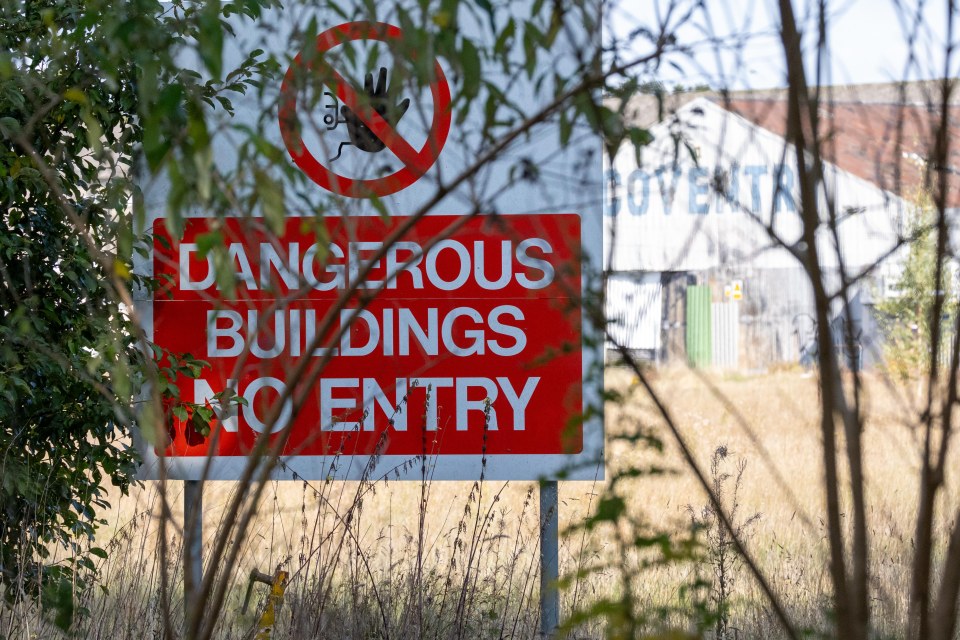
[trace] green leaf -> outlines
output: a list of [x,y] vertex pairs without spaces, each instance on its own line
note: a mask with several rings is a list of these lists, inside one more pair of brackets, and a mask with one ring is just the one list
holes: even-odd
[[11,137],[20,132],[21,125],[18,120],[9,116],[0,117],[0,133],[3,133],[5,137]]
[[591,519],[594,523],[603,522],[615,522],[622,516],[626,509],[625,501],[619,496],[604,496],[598,503],[596,512]]
[[224,240],[222,233],[218,230],[200,234],[195,237],[198,250],[198,258],[205,259],[209,252],[216,246],[223,246]]
[[210,417],[203,417],[197,412],[195,412],[192,417],[190,424],[191,428],[197,433],[205,437],[209,436],[211,432]]
[[194,415],[206,423],[210,422],[214,415],[214,411],[212,409],[202,405],[198,405],[195,409]]
[[559,122],[559,138],[561,146],[567,145],[571,136],[573,128],[573,121],[566,110],[560,111]]
[[636,127],[630,127],[627,131],[628,136],[634,147],[635,153],[635,158],[638,166],[642,166],[642,151],[643,147],[648,145],[653,142],[653,137],[649,130]]
[[225,247],[221,245],[213,246],[214,269],[217,286],[222,292],[222,295],[228,299],[233,297],[236,292],[236,274],[234,270],[234,266]]
[[542,35],[538,28],[531,21],[524,24],[523,44],[525,60],[524,65],[528,78],[532,78],[537,66],[538,57],[537,50],[542,40]]
[[[494,54],[498,56],[502,56],[509,50],[516,32],[516,23],[512,16],[507,22],[504,28],[498,35],[494,45]],[[504,64],[507,64],[505,57]]]
[[469,38],[464,38],[463,41],[460,60],[463,70],[463,74],[462,97],[467,100],[471,100],[478,94],[481,76],[481,62],[479,53],[476,47]]
[[74,616],[74,602],[72,585],[68,579],[63,578],[51,585],[47,585],[47,606],[55,610],[54,621],[57,627],[64,631],[68,631],[72,624]]
[[254,171],[257,192],[264,217],[269,228],[275,235],[280,235],[284,232],[285,202],[283,185],[259,168]]
[[200,56],[205,66],[213,77],[218,80],[222,75],[223,66],[222,62],[224,30],[220,20],[220,10],[221,4],[220,0],[206,0],[200,5],[202,8],[199,14],[198,35],[198,47]]

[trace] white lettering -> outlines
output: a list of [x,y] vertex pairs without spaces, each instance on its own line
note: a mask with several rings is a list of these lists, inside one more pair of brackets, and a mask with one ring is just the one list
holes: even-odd
[[358,387],[360,381],[356,378],[321,378],[320,383],[320,411],[321,431],[353,431],[359,429],[359,422],[334,422],[333,413],[334,409],[356,409],[356,401],[351,398],[333,398],[333,389],[349,389]]
[[374,431],[375,415],[377,407],[384,413],[395,430],[400,431],[407,431],[407,421],[406,412],[402,410],[402,404],[407,392],[407,381],[404,377],[396,379],[395,386],[395,404],[391,404],[375,379],[366,377],[363,382],[363,400],[365,411],[368,412],[364,430]]
[[413,254],[408,259],[411,263],[403,270],[410,274],[413,289],[423,289],[423,277],[419,267],[422,257],[422,251],[420,245],[412,242],[400,241],[390,247],[385,260],[388,283],[387,287],[395,290],[401,270],[402,262],[397,258],[398,251],[407,251]]
[[290,355],[294,357],[301,355],[301,327],[300,310],[289,310],[290,326]]
[[445,377],[443,378],[420,378],[417,383],[428,390],[430,397],[426,407],[425,426],[426,431],[436,431],[438,428],[438,408],[437,389],[453,387],[454,383],[453,378]]
[[[249,427],[254,431],[261,433],[266,429],[266,425],[256,413],[256,400],[257,394],[266,387],[274,390],[281,395],[285,392],[285,385],[281,380],[271,377],[263,377],[255,380],[247,387],[243,395],[247,403],[243,407],[243,415]],[[289,423],[292,413],[292,398],[287,398],[276,421],[269,433],[275,433],[285,428]]]
[[291,242],[288,249],[286,264],[277,248],[268,243],[261,243],[260,248],[260,284],[263,289],[271,288],[271,267],[289,290],[299,288],[298,266],[299,262],[299,243]]
[[487,279],[485,271],[485,243],[482,241],[474,241],[474,270],[475,278],[480,286],[486,290],[496,290],[503,289],[509,282],[512,275],[511,242],[506,240],[501,242],[501,273],[497,280],[493,282]]
[[526,408],[539,382],[540,377],[532,377],[527,379],[519,396],[512,386],[508,378],[504,377],[498,377],[496,379],[513,411],[513,429],[519,431],[525,430],[525,416]]
[[[209,402],[214,411],[222,429],[227,432],[234,433],[238,431],[237,405],[232,405],[226,410],[215,397],[215,393],[209,383],[205,380],[201,378],[194,381],[194,403],[201,404]],[[234,378],[227,381],[227,388],[235,391],[237,382]]]
[[[305,320],[306,326],[304,343],[306,347],[313,344],[316,338],[317,320],[317,312],[313,309],[308,309],[305,313]],[[313,355],[319,357],[325,356],[329,353],[332,355],[338,355],[339,351],[336,347],[321,346],[317,347],[313,350]]]
[[243,282],[248,290],[257,290],[257,283],[243,245],[238,243],[231,243],[228,248],[228,257],[231,264],[235,264],[240,270],[235,272]]
[[383,309],[382,335],[383,355],[386,356],[394,356],[394,340],[393,333],[394,329],[393,322],[393,309]]
[[[325,272],[333,277],[323,282],[315,275],[314,263],[321,247],[317,244],[312,244],[303,255],[302,270],[305,278],[309,285],[317,290],[326,291],[345,287],[345,269],[343,264],[326,264]],[[338,245],[330,243],[328,253],[338,259],[344,259],[344,253]],[[321,262],[326,261],[326,256],[322,256]]]
[[[244,342],[240,332],[243,322],[241,313],[230,310],[208,310],[207,315],[207,355],[211,357],[237,357],[243,352]],[[231,346],[224,348],[219,347],[219,338],[226,338],[232,340]],[[231,322],[229,327],[219,327],[219,321],[222,317]]]
[[190,274],[190,254],[198,252],[198,245],[191,243],[181,243],[179,249],[179,268],[180,290],[201,290],[209,288],[215,282],[215,273],[211,254],[206,255],[207,272],[203,279],[198,281],[192,281]]
[[492,353],[502,356],[513,356],[522,352],[526,345],[526,335],[522,329],[501,323],[499,319],[501,315],[509,314],[516,320],[524,320],[524,315],[518,307],[511,305],[501,305],[492,310],[488,318],[488,324],[491,330],[505,336],[512,337],[515,341],[512,347],[503,347],[497,340],[488,340],[487,343]]
[[539,238],[530,238],[519,243],[516,250],[516,259],[523,266],[541,271],[543,276],[537,280],[532,280],[522,273],[518,273],[516,277],[517,282],[528,289],[541,289],[547,287],[553,280],[555,273],[553,266],[545,260],[532,257],[527,252],[532,246],[541,250],[546,254],[552,254],[552,247],[546,240]]
[[275,358],[283,352],[286,343],[285,334],[285,320],[283,311],[274,311],[274,326],[272,332],[273,341],[270,348],[266,349],[260,345],[262,335],[271,333],[265,322],[263,327],[259,325],[259,312],[255,310],[248,310],[248,330],[253,330],[254,334],[252,338],[250,349],[251,354],[258,358],[264,359]]
[[[352,242],[349,244],[350,250],[350,259],[349,263],[350,283],[353,284],[358,280],[361,269],[365,268],[369,265],[371,269],[375,269],[379,267],[380,261],[378,260],[372,262],[364,261],[360,256],[360,251],[377,251],[382,247],[382,243],[378,242]],[[382,281],[375,281],[368,278],[365,281],[357,283],[358,288],[374,289],[378,288],[382,285]]]
[[[466,283],[470,275],[471,269],[471,263],[469,251],[462,243],[454,240],[446,239],[435,244],[427,253],[426,269],[427,275],[431,283],[440,290],[451,291],[458,289]],[[441,278],[437,270],[437,258],[444,249],[451,249],[457,254],[459,261],[459,272],[454,280],[446,281]]]
[[[490,403],[488,429],[497,431],[497,419],[496,412],[492,405],[496,400],[498,393],[497,387],[493,381],[487,378],[474,377],[456,378],[456,430],[461,431],[468,430],[468,415],[470,411],[479,411],[484,412],[488,403]],[[482,400],[469,400],[469,387],[480,387],[486,392],[486,397]]]
[[442,326],[442,336],[445,348],[453,355],[464,357],[476,354],[481,356],[484,352],[484,332],[479,329],[466,330],[463,335],[468,339],[472,339],[472,344],[462,347],[456,344],[453,335],[453,324],[460,317],[465,316],[480,324],[483,320],[479,312],[470,307],[457,307],[445,316]]
[[399,356],[405,356],[410,355],[410,334],[414,333],[417,338],[423,354],[435,356],[439,354],[438,341],[438,311],[435,307],[428,309],[427,328],[425,332],[409,309],[400,309],[398,314]]
[[[379,323],[374,315],[366,310],[345,309],[340,312],[341,327],[348,327],[341,336],[340,351],[343,356],[366,356],[373,352],[379,343],[380,335]],[[368,328],[368,339],[365,345],[356,347],[351,345],[351,336],[360,329],[358,322],[362,320]]]

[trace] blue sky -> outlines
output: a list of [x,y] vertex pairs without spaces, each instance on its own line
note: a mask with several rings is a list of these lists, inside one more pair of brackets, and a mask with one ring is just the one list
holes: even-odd
[[[923,79],[943,76],[943,54],[946,38],[946,0],[922,2],[924,22],[915,48],[916,58],[908,67],[908,33],[912,31],[919,0],[824,0],[828,3],[829,29],[829,60],[825,84],[853,84],[896,81],[902,78]],[[773,0],[703,0],[705,10],[695,9],[691,20],[678,31],[681,41],[692,45],[692,56],[673,58],[680,68],[664,64],[656,75],[668,84],[682,83],[688,85],[706,82],[716,88],[722,85],[737,89],[784,86],[784,78],[779,35],[778,3]],[[671,0],[625,0],[612,13],[614,29],[621,36],[638,26],[652,26],[663,20]],[[795,9],[810,36],[804,38],[809,74],[815,63],[816,1],[794,0]],[[696,0],[672,0],[685,8],[695,4]],[[960,25],[954,17],[955,42]],[[955,62],[951,73],[956,76],[960,68]],[[725,52],[717,55],[718,40]]]

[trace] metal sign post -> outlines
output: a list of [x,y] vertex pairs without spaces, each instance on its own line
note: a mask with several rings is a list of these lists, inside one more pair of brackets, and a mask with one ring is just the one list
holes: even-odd
[[558,589],[559,571],[558,532],[558,481],[541,481],[539,493],[541,529],[540,556],[541,573],[540,590],[540,629],[542,638],[552,638],[559,626],[559,593]]
[[202,482],[197,480],[186,480],[184,484],[183,503],[184,539],[184,615],[185,625],[189,620],[189,609],[193,600],[193,596],[202,583],[202,540],[203,522],[202,518],[203,510]]

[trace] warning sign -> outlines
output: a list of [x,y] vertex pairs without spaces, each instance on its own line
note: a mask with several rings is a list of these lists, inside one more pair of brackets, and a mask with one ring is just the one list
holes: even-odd
[[735,280],[724,287],[724,297],[727,299],[731,299],[734,301],[739,301],[743,299],[743,280]]
[[[375,22],[350,22],[332,28],[316,36],[316,50],[305,64],[303,51],[297,55],[286,72],[281,89],[279,120],[281,134],[286,147],[297,166],[318,185],[338,195],[356,198],[383,197],[405,189],[422,177],[435,163],[446,142],[451,122],[451,92],[441,65],[434,61],[434,80],[430,86],[433,102],[433,118],[426,140],[419,151],[397,131],[397,124],[409,108],[410,98],[399,100],[388,80],[388,69],[380,67],[375,80],[373,69],[366,75],[363,92],[359,91],[324,59],[325,54],[335,47],[350,41],[375,40],[390,44],[402,41],[403,31],[396,26]],[[319,160],[304,143],[298,111],[298,98],[295,79],[298,73],[308,73],[325,84],[331,90],[324,93],[333,99],[333,112],[326,115],[323,120],[328,131],[332,131],[345,124],[348,137],[338,143],[336,156]],[[368,179],[355,179],[340,174],[334,166],[347,145],[368,153],[392,152],[402,165],[400,169],[383,177]]]
[[[258,439],[291,428],[283,456],[434,455],[571,454],[583,450],[582,329],[579,311],[581,219],[575,214],[514,215],[506,231],[477,216],[444,241],[431,242],[457,219],[453,216],[427,216],[407,238],[376,259],[386,238],[405,218],[360,217],[345,226],[339,218],[324,218],[329,243],[321,243],[302,219],[290,218],[280,239],[242,220],[226,220],[221,228],[239,285],[229,297],[218,289],[214,257],[199,250],[198,238],[211,230],[209,219],[189,219],[182,240],[170,237],[162,223],[155,225],[154,270],[163,286],[152,304],[155,341],[177,353],[191,353],[211,364],[198,379],[179,378],[180,398],[202,404],[224,389],[233,388],[244,402],[230,414],[220,412],[209,437],[195,433],[189,421],[172,421],[168,457],[244,457]],[[274,424],[268,425],[271,408],[288,387],[306,381],[291,374],[303,359],[323,371],[299,407],[288,401]],[[354,283],[362,289],[335,317],[328,312]],[[378,288],[377,296],[365,302],[363,293]],[[367,266],[372,268],[364,281],[354,282]]]
[[[531,135],[499,138],[510,148],[485,160],[478,180],[471,179],[490,142],[473,134],[488,124],[484,109],[450,109],[460,90],[453,60],[437,59],[431,34],[376,21],[322,22],[328,11],[316,11],[321,33],[297,41],[304,23],[276,10],[277,31],[264,32],[254,21],[237,22],[238,43],[259,42],[275,59],[293,60],[272,90],[279,107],[264,138],[287,151],[280,163],[305,179],[291,182],[282,224],[245,210],[224,218],[205,211],[191,212],[182,226],[164,224],[169,183],[145,189],[146,229],[154,239],[150,257],[137,258],[136,271],[157,279],[157,287],[142,290],[137,305],[147,338],[173,355],[189,354],[209,365],[164,381],[163,432],[140,444],[142,478],[235,480],[243,475],[255,447],[267,443],[281,458],[271,477],[320,480],[386,477],[419,481],[427,468],[433,480],[595,479],[603,474],[602,328],[589,323],[582,300],[594,275],[590,266],[603,264],[602,139],[586,126],[566,141],[552,119],[543,120]],[[552,109],[556,91],[522,75],[507,80],[494,60],[483,57],[479,71],[483,89],[532,115]],[[264,116],[261,100],[237,102],[234,126],[260,132]],[[491,49],[497,36],[481,25],[463,23],[456,34]],[[214,159],[227,175],[250,156],[224,150]],[[433,208],[431,181],[441,170],[451,193]],[[313,197],[323,192],[356,200],[317,210]],[[517,162],[532,164],[541,180],[514,179]],[[572,52],[559,47],[542,58],[562,63]],[[425,80],[414,88],[411,59]],[[341,15],[363,15],[347,0]]]

